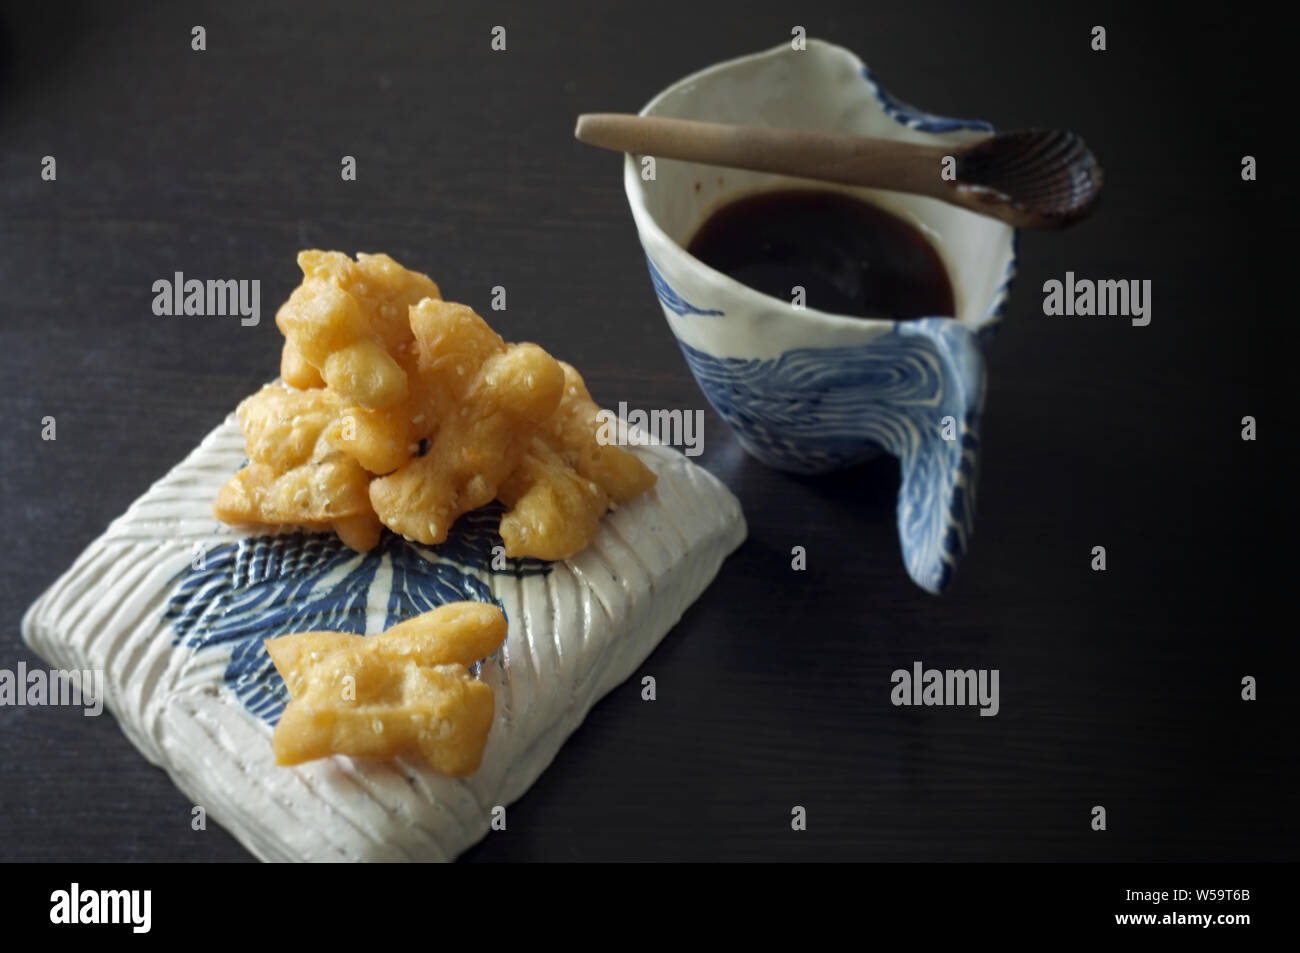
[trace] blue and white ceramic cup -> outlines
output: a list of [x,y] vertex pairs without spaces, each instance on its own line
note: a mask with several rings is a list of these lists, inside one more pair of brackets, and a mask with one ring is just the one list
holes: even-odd
[[[847,188],[915,224],[934,242],[952,281],[956,314],[901,321],[841,316],[764,295],[712,269],[684,251],[691,235],[713,209],[742,194],[793,183],[836,188],[775,175],[719,168],[656,157],[652,179],[641,156],[626,157],[625,186],[656,293],[696,381],[748,452],[769,466],[810,475],[858,464],[885,450],[900,460],[902,476],[897,508],[898,531],[906,569],[917,584],[931,593],[943,590],[966,547],[972,523],[985,373],[982,345],[1004,309],[1015,267],[1016,231],[1001,222],[925,197]],[[904,105],[884,91],[853,52],[811,39],[801,51],[789,45],[713,66],[669,86],[642,110],[642,114],[859,134],[922,143],[966,144],[993,131],[989,123],[936,117]]]

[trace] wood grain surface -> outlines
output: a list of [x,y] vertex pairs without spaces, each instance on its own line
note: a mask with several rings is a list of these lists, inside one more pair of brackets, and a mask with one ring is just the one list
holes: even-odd
[[[600,702],[535,787],[465,860],[1251,860],[1297,856],[1294,667],[1289,665],[1295,503],[1285,489],[1292,309],[1270,299],[1290,276],[1275,231],[1296,205],[1268,98],[1278,80],[1267,27],[1247,14],[1171,20],[1109,3],[1073,13],[1040,4],[820,3],[345,3],[11,5],[1,16],[0,155],[0,668],[39,664],[18,638],[21,613],[109,522],[278,367],[274,309],[295,284],[298,248],[384,251],[433,275],[448,296],[487,312],[492,286],[508,288],[508,310],[493,321],[507,339],[534,339],[583,370],[597,401],[646,408],[706,408],[704,465],[733,488],[748,515],[750,538],[642,668],[659,683],[653,704],[630,681]],[[620,158],[572,140],[578,112],[636,110],[666,84],[711,62],[780,44],[795,26],[858,51],[890,91],[937,114],[987,118],[1003,128],[1057,126],[1081,133],[1106,167],[1106,193],[1093,219],[1065,233],[1022,235],[1020,278],[993,348],[974,543],[949,593],[931,598],[907,580],[893,527],[897,466],[890,459],[826,478],[794,479],[749,460],[697,390],[657,305],[622,191]],[[129,745],[113,721],[64,708],[0,708],[0,860],[249,860],[224,830],[191,831],[191,804]],[[912,664],[1000,669],[1001,714],[890,705],[890,672]],[[1042,283],[1069,270],[1081,277],[1151,279],[1152,323],[1042,315]],[[153,315],[151,283],[174,274],[261,280],[263,321]],[[1240,700],[1242,676],[1259,678],[1259,701]],[[507,52],[490,50],[490,28],[507,26]],[[1108,50],[1090,50],[1092,25],[1107,26]],[[1090,571],[1092,546],[1107,547],[1108,571]],[[1259,181],[1240,180],[1245,154],[1259,159]],[[1108,831],[1090,830],[1092,806],[1108,808]],[[357,157],[357,181],[340,180],[341,156]],[[1242,416],[1259,420],[1259,440],[1240,439]],[[206,26],[207,51],[190,50],[192,25]],[[56,156],[58,181],[41,181],[42,156]],[[792,806],[807,808],[808,830],[791,831]],[[794,545],[807,547],[808,570],[791,571]],[[57,441],[40,439],[45,415],[57,418]]]

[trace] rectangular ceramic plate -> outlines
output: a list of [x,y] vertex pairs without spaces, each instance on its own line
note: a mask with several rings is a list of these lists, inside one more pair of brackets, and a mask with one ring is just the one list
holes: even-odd
[[[451,860],[489,831],[493,807],[509,805],[527,790],[599,698],[630,676],[707,585],[747,532],[738,501],[719,481],[672,449],[649,445],[632,450],[659,475],[655,488],[606,516],[592,545],[568,561],[502,560],[496,528],[499,509],[463,516],[446,544],[427,548],[386,533],[378,550],[357,555],[330,536],[253,536],[216,523],[210,509],[220,485],[244,463],[244,438],[233,415],[112,524],[29,610],[23,621],[23,637],[48,663],[62,669],[103,669],[108,705],[131,741],[191,799],[264,861]],[[481,769],[468,780],[440,777],[414,756],[378,763],[339,756],[294,767],[275,766],[270,735],[287,696],[261,641],[282,633],[317,629],[377,633],[398,620],[458,599],[497,601],[510,623],[506,643],[478,672],[495,689],[496,715]]]

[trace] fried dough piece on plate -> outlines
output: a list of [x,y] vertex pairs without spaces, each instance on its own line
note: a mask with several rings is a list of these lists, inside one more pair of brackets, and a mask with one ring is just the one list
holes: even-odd
[[404,536],[429,545],[443,542],[455,518],[494,499],[500,484],[518,466],[534,435],[558,406],[565,378],[557,362],[535,344],[515,344],[485,360],[473,378],[457,411],[441,421],[427,453],[389,475],[371,481],[370,499],[383,524]]

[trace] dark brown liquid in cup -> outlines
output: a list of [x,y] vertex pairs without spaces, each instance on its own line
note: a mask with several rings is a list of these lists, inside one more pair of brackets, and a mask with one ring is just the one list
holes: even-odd
[[954,315],[954,301],[950,281],[937,251],[916,227],[888,211],[844,193],[817,189],[784,189],[751,194],[720,207],[702,224],[689,243],[688,251],[707,265],[765,294],[791,302],[796,285],[805,288],[805,306],[821,311],[859,317],[904,319]]

